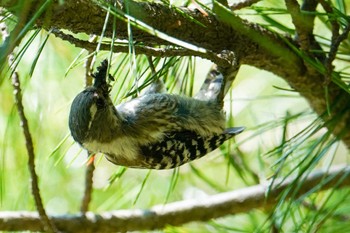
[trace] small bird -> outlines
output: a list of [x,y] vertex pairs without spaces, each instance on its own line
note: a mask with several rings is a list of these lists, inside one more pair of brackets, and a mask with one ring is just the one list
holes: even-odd
[[93,74],[94,80],[93,86],[87,88],[76,96],[72,103],[69,118],[69,126],[73,139],[91,153],[103,153],[109,161],[117,165],[135,168],[160,169],[169,169],[177,167],[201,157],[219,147],[225,141],[242,132],[244,127],[225,128],[225,117],[221,104],[214,100],[202,100],[166,93],[147,93],[115,107],[110,98],[111,89],[106,79],[114,79],[111,75],[107,75],[108,63],[105,59]]

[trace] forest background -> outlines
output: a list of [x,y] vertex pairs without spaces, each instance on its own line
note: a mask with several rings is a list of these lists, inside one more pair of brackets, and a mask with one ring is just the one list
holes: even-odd
[[[349,5],[345,0],[227,1],[158,1],[87,1],[1,1],[1,17],[0,139],[0,230],[91,232],[161,229],[166,232],[350,232],[349,187],[350,110],[349,65],[350,43],[348,36],[350,28]],[[112,96],[115,104],[127,101],[159,78],[164,81],[169,92],[191,96],[197,93],[214,62],[233,84],[225,99],[227,126],[246,126],[245,131],[206,157],[173,170],[157,171],[124,168],[112,164],[98,154],[92,167],[86,152],[76,144],[70,136],[67,122],[71,101],[91,80],[91,72],[105,57],[111,60],[111,72],[114,76]],[[153,59],[157,74],[153,74],[149,64],[149,56]]]

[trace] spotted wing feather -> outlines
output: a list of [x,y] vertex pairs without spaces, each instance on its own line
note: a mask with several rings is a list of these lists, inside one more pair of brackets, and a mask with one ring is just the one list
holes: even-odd
[[218,134],[206,137],[199,136],[199,135],[191,131],[186,131],[169,133],[163,140],[157,143],[147,146],[141,147],[142,153],[145,157],[145,167],[156,169],[170,169],[181,165],[199,158],[216,149],[226,141],[245,129],[241,127],[227,129],[223,134]]

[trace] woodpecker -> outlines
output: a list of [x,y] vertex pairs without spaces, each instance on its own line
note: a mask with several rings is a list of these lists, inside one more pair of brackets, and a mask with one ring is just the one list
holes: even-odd
[[72,103],[69,118],[69,126],[73,139],[91,153],[103,153],[109,161],[117,165],[135,168],[160,169],[169,169],[177,167],[199,158],[216,149],[225,141],[242,132],[244,127],[225,128],[225,116],[221,104],[214,100],[201,100],[173,94],[148,92],[143,95],[116,106],[112,102],[110,96],[111,89],[106,80],[107,78],[114,79],[111,75],[107,74],[108,62],[104,60],[93,75],[94,79],[94,86],[88,87],[76,96]]

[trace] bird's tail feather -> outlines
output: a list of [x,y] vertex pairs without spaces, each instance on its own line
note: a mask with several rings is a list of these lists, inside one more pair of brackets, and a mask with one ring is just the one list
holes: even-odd
[[233,127],[225,129],[224,133],[232,135],[236,135],[239,134],[245,130],[245,127]]

